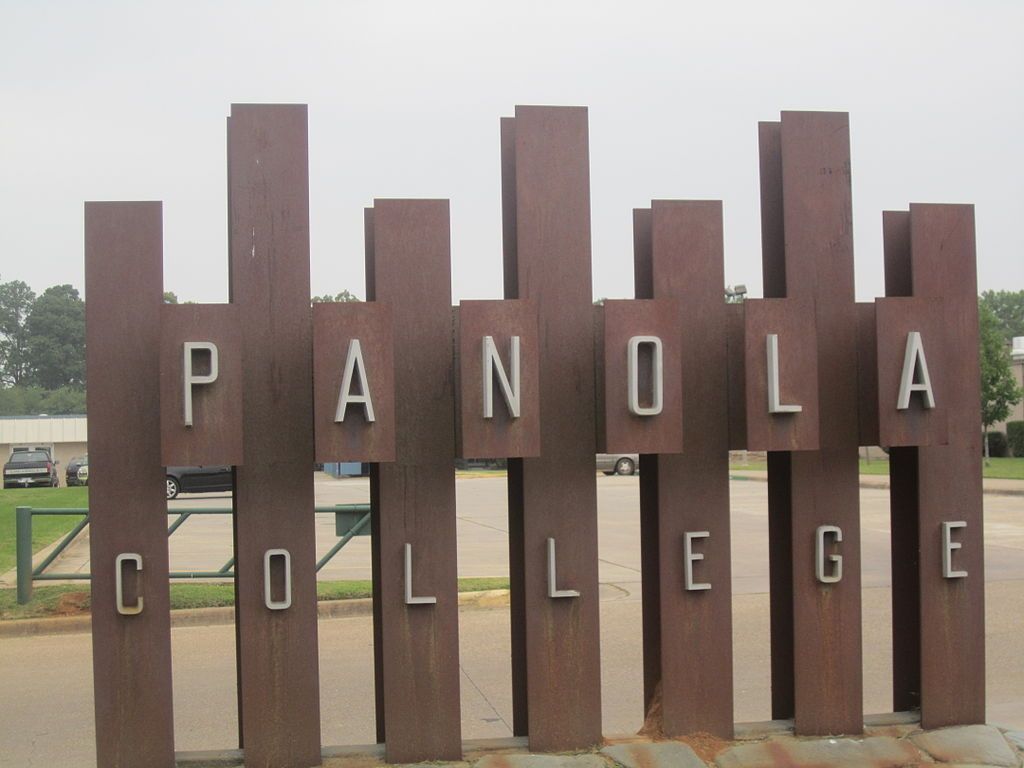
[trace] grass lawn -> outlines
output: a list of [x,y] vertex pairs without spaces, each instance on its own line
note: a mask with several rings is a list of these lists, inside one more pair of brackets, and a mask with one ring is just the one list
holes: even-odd
[[[25,605],[17,605],[16,589],[0,589],[0,620],[20,619],[88,614],[90,604],[88,583],[37,586],[29,603]],[[234,605],[234,588],[232,584],[207,584],[188,583],[170,585],[171,610]],[[318,600],[338,600],[371,597],[371,581],[324,581],[316,583]],[[509,582],[506,577],[492,578],[470,578],[458,579],[459,592],[479,591],[509,588]]]
[[[983,477],[994,479],[1009,479],[1024,480],[1024,457],[1019,458],[990,458],[987,464],[983,464]],[[860,465],[860,473],[870,475],[888,475],[889,465],[887,460],[872,459],[868,464],[861,458]]]
[[[1024,458],[990,458],[988,464],[983,466],[983,477],[995,479],[1011,479],[1024,480]],[[868,462],[860,458],[860,475],[889,475],[889,464],[886,458],[872,459]],[[752,459],[744,463],[734,462],[730,464],[730,470],[758,470],[763,471],[767,469],[767,461]]]
[[[15,509],[19,506],[64,508],[65,507],[88,507],[88,487],[66,488],[0,489],[0,574],[16,566],[16,532]],[[71,529],[81,519],[81,515],[57,516],[33,516],[33,532],[32,541],[34,553],[48,545]]]
[[1015,457],[1013,458],[990,458],[988,461],[988,466],[984,466],[983,473],[983,477],[1024,480],[1024,457]]

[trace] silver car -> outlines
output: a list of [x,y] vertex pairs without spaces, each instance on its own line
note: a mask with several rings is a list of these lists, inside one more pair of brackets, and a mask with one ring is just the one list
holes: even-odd
[[596,454],[596,469],[608,475],[614,474],[621,475],[634,475],[639,467],[638,454]]

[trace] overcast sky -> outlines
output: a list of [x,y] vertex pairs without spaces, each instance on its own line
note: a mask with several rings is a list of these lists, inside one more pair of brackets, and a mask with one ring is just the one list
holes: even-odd
[[0,281],[23,279],[38,291],[64,281],[83,288],[83,200],[164,200],[165,287],[187,300],[224,301],[227,295],[225,118],[233,101],[309,103],[312,292],[364,294],[362,211],[375,197],[446,197],[452,202],[453,299],[501,297],[499,118],[521,103],[589,106],[595,298],[632,296],[631,210],[657,198],[711,198],[724,200],[727,283],[747,283],[752,296],[761,296],[757,123],[790,109],[850,111],[857,294],[864,301],[882,293],[881,211],[917,202],[971,202],[976,205],[979,289],[1024,289],[1024,2],[785,2],[720,3],[580,2],[200,2],[0,2]]

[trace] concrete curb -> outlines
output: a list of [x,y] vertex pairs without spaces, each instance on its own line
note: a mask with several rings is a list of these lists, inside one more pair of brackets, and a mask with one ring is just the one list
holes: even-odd
[[[91,631],[91,615],[28,619],[0,621],[0,638],[24,637],[44,635],[87,633]],[[171,628],[230,624],[234,622],[234,606],[172,610],[171,615]],[[372,598],[360,598],[346,600],[318,601],[318,616],[320,620],[372,615]],[[485,609],[508,606],[509,602],[509,590],[489,590],[485,591],[459,593],[459,610]]]
[[[591,748],[569,753],[533,753],[525,737],[464,740],[462,760],[430,763],[441,768],[668,768],[762,768],[785,765],[797,768],[837,768],[852,765],[876,768],[897,768],[904,765],[936,765],[935,756],[915,745],[913,741],[930,738],[941,744],[949,765],[966,765],[965,760],[973,760],[972,766],[1002,766],[1012,768],[1021,765],[1021,752],[1012,745],[1019,734],[989,725],[958,726],[923,732],[914,713],[890,713],[865,717],[865,733],[852,736],[820,737],[793,737],[791,721],[736,724],[736,731],[747,733],[746,739],[724,740],[702,733],[676,739],[651,740],[640,736],[607,736]],[[384,745],[378,744],[321,747],[324,768],[384,768]],[[216,768],[243,765],[244,752],[238,749],[175,753],[178,768]],[[888,729],[892,732],[878,736],[876,729]]]

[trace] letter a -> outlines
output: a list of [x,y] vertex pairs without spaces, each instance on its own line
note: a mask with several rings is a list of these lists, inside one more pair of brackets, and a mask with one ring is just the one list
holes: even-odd
[[[361,404],[364,408],[365,420],[371,423],[375,421],[374,413],[365,366],[362,355],[360,341],[352,338],[349,345],[340,393],[334,422],[340,423],[344,422],[345,413],[349,404]],[[353,377],[358,379],[360,394],[352,394]]]
[[[934,397],[922,343],[920,332],[914,330],[908,334],[897,406],[897,410],[903,410],[909,408],[910,395],[916,391],[922,392],[923,398],[923,404],[926,409],[931,409],[935,407]],[[920,375],[920,382],[916,380],[918,371]]]

